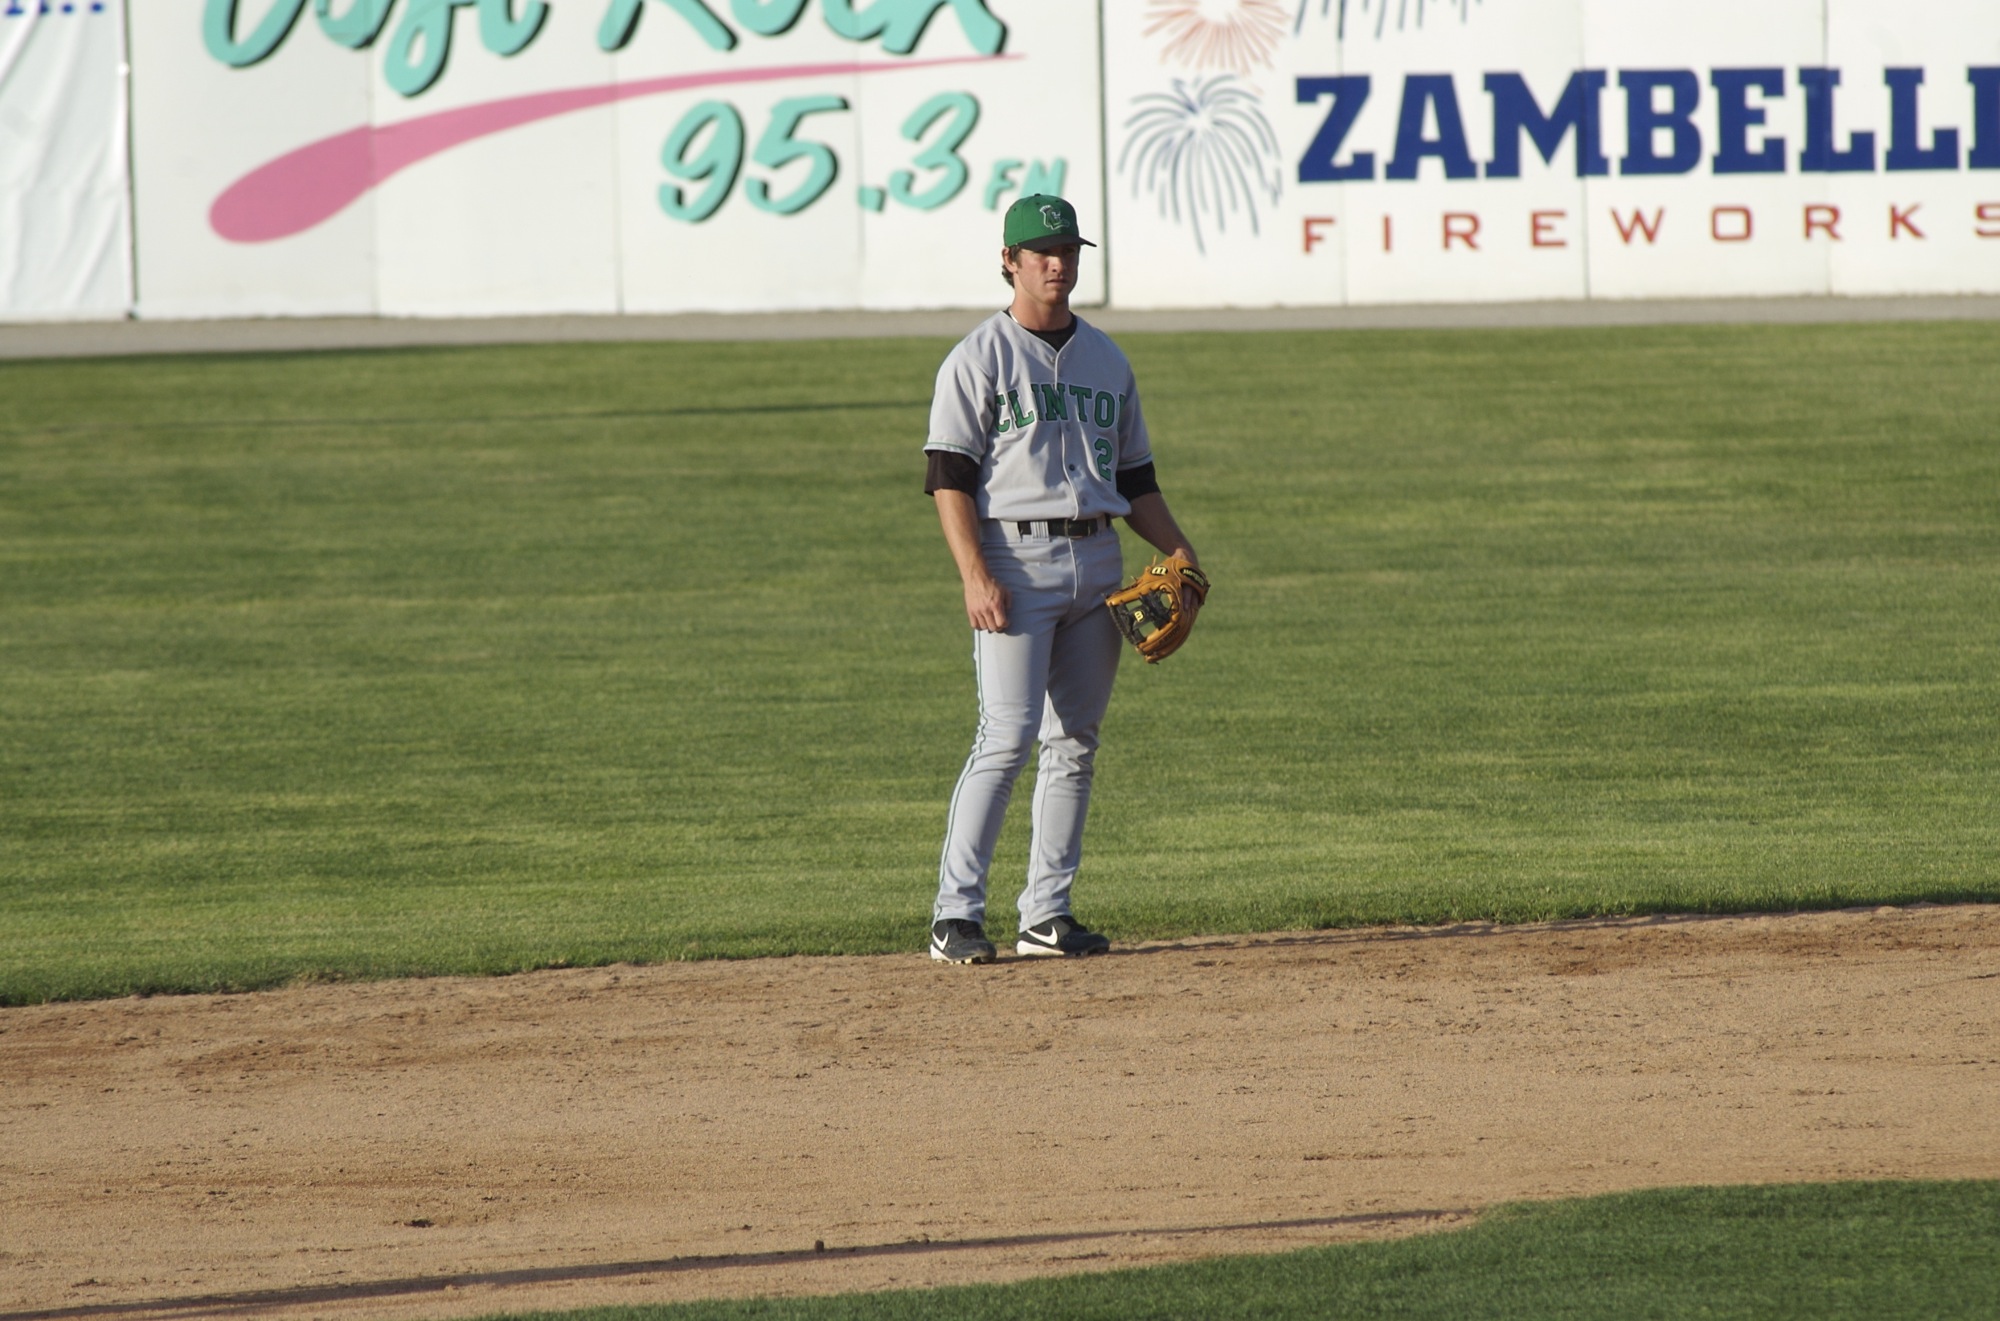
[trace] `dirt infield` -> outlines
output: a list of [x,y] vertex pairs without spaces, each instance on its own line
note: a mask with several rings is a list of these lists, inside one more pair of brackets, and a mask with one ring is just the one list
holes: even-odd
[[310,986],[257,995],[152,999],[0,1010],[0,1318],[237,1315],[424,1317],[708,1296],[802,1293],[1008,1278],[1400,1234],[1458,1223],[1492,1202],[1675,1184],[1899,1177],[2000,1177],[2000,905],[1774,916],[1278,935],[1141,946],[1088,962],[940,968],[919,955],[560,971],[497,979]]

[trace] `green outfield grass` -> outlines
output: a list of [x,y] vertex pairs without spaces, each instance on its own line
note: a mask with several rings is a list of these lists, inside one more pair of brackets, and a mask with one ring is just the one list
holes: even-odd
[[532,1314],[540,1321],[895,1321],[948,1317],[958,1321],[1064,1318],[1073,1321],[1249,1321],[1394,1318],[1398,1321],[1586,1321],[1681,1318],[1799,1321],[1990,1318],[2000,1312],[2000,1183],[1877,1183],[1651,1191],[1584,1200],[1503,1206],[1468,1229],[1391,1242],[1355,1244],[1294,1253],[988,1286],[808,1299],[747,1301]]
[[[920,948],[948,793],[973,731],[971,661],[956,580],[919,481],[928,394],[944,340],[796,344],[591,345],[0,364],[0,1002],[571,963]],[[1336,925],[2000,898],[2000,324],[1129,336],[1167,491],[1218,585],[1193,643],[1164,667],[1127,666],[1109,716],[1078,913],[1118,938]],[[1026,841],[1021,811],[1004,841],[994,922],[1009,924]]]

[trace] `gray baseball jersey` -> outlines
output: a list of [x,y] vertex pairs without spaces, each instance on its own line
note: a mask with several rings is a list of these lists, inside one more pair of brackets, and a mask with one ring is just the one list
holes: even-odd
[[1059,353],[1001,311],[979,325],[947,356],[938,373],[926,449],[963,453],[982,464],[975,505],[981,518],[1007,520],[1125,516],[1131,509],[1116,487],[1116,473],[1151,461],[1150,446],[1132,370],[1123,352],[1104,334],[1077,317],[1075,333]]

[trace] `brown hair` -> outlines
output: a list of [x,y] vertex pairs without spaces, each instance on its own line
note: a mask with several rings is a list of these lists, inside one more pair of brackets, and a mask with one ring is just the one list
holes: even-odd
[[1019,254],[1023,245],[1016,244],[1005,248],[1005,259],[1001,268],[1001,275],[1006,284],[1011,288],[1014,284],[1014,277],[1006,262],[1010,261],[1019,264]]

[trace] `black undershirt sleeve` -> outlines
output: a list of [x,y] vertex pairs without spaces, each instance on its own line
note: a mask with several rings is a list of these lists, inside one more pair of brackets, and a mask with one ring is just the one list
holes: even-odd
[[[980,464],[969,456],[950,451],[927,450],[928,463],[924,490],[927,495],[942,489],[958,490],[976,495]],[[1116,473],[1116,484],[1119,495],[1129,502],[1143,495],[1160,491],[1154,463],[1148,462]]]
[[1115,473],[1118,494],[1129,502],[1143,495],[1160,492],[1154,463],[1149,461]]
[[925,489],[927,496],[941,489],[958,490],[976,496],[981,463],[967,455],[946,450],[929,450]]

